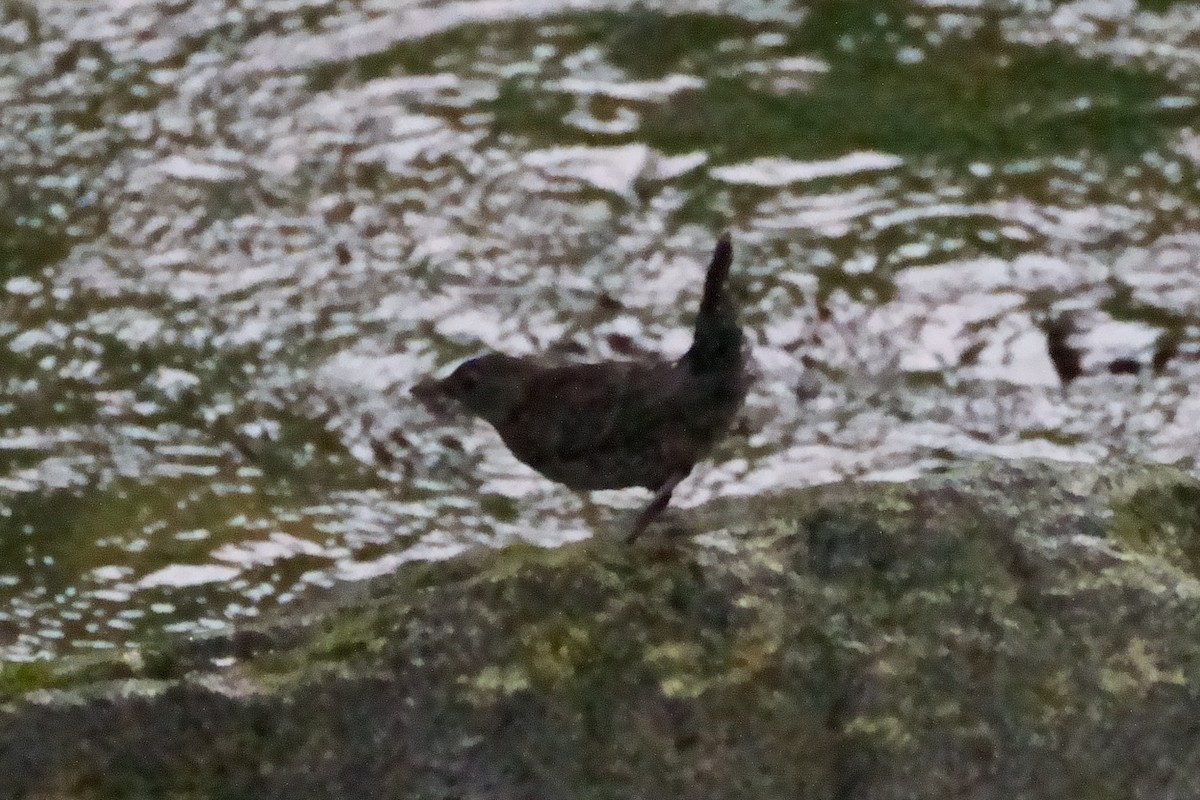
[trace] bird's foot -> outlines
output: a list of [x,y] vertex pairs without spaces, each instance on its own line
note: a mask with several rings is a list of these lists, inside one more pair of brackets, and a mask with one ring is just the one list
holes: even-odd
[[694,525],[690,514],[674,508],[668,508],[656,516],[654,520],[648,523],[640,530],[631,533],[626,539],[627,544],[635,541],[652,539],[657,542],[661,543],[694,536],[701,532]]

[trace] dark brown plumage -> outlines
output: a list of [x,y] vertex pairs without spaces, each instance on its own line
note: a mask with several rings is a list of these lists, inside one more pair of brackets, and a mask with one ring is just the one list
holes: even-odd
[[725,285],[733,258],[730,240],[727,234],[718,241],[707,274],[690,350],[677,361],[616,361],[555,367],[542,366],[535,360],[491,353],[465,362],[444,380],[427,379],[414,387],[414,394],[432,408],[449,399],[471,414],[490,423],[516,457],[546,477],[578,490],[644,487],[656,493],[652,501],[638,517],[627,540],[632,541],[668,505],[673,490],[726,432],[743,402],[748,385],[741,327]]

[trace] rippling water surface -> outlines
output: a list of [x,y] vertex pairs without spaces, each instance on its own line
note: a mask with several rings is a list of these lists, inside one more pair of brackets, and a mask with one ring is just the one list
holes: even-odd
[[[439,425],[407,397],[414,379],[488,347],[564,360],[683,353],[706,257],[719,230],[734,231],[737,287],[755,354],[757,381],[735,436],[677,492],[679,506],[841,479],[900,479],[981,454],[1091,461],[1124,456],[1176,463],[1196,472],[1200,440],[1200,113],[1200,11],[1187,2],[768,2],[635,4],[611,2],[292,2],[13,0],[0,16],[0,300],[0,658],[24,659],[215,627],[419,560],[524,538],[548,545],[620,529],[645,496],[637,491],[597,493],[593,505],[520,466],[485,427]],[[1064,393],[1048,354],[1046,330],[1057,320],[1083,371]]]

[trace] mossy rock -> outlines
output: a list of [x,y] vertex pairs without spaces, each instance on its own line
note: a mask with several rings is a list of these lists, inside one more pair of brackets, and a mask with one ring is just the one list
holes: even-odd
[[[412,565],[397,576],[356,590],[357,598],[207,640],[157,644],[151,657],[121,656],[130,678],[93,669],[72,684],[58,664],[52,690],[34,691],[0,711],[0,770],[13,797],[330,797],[1063,798],[1195,798],[1200,788],[1200,588],[1194,576],[1197,483],[1167,467],[1092,468],[1041,464],[987,463],[905,485],[841,485],[718,504],[696,511],[690,524],[708,534],[626,548],[613,536],[551,550],[522,545],[435,564]],[[37,687],[26,677],[3,684],[12,695]],[[159,673],[136,674],[143,662]]]

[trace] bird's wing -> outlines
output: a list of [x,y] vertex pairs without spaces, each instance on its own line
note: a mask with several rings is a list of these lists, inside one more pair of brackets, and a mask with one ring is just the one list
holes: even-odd
[[671,363],[611,363],[576,365],[546,370],[532,379],[526,399],[514,417],[498,429],[510,449],[521,460],[553,479],[581,488],[595,488],[655,484],[658,474],[672,465],[663,465],[662,447],[670,443],[680,409],[676,398],[680,373]]

